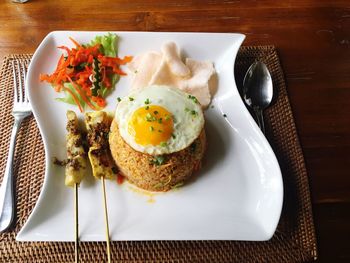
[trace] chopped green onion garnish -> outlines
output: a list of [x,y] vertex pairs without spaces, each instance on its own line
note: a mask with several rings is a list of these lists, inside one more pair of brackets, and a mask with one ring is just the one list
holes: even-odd
[[172,138],[175,139],[176,139],[176,135],[175,134],[171,134]]
[[145,110],[149,110],[149,106],[147,106],[146,105]]
[[166,147],[167,145],[167,143],[165,142],[161,142],[160,145],[162,147]]
[[199,114],[194,110],[192,110],[191,113],[193,116],[197,116]]
[[198,101],[196,97],[191,95],[188,95],[188,98],[191,99],[194,103],[198,104]]
[[157,120],[159,121],[157,122],[161,124],[162,122],[162,118],[160,118]]
[[165,120],[170,120],[172,118],[168,115],[166,115],[165,118]]
[[144,103],[147,105],[150,104],[150,100],[147,98]]
[[120,102],[121,100],[120,96],[119,98],[118,96],[117,101]]
[[134,101],[134,98],[130,97],[129,98],[130,101]]
[[157,115],[158,113],[158,111],[154,111],[154,114]]
[[160,155],[159,156],[155,156],[154,158],[150,160],[150,164],[154,164],[154,165],[158,166],[162,165],[165,161],[165,157]]
[[154,131],[154,127],[152,126],[149,127],[149,128],[152,133]]
[[146,116],[146,120],[149,122],[153,121],[152,120],[152,115],[149,113],[147,113]]

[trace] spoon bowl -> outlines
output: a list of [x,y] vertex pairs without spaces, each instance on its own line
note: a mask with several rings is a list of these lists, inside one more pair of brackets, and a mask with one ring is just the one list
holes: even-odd
[[265,135],[265,129],[263,115],[263,111],[271,104],[273,97],[273,86],[271,76],[269,71],[267,67],[263,62],[257,61],[252,64],[247,71],[243,81],[243,88],[242,92],[244,101],[254,112],[259,126]]

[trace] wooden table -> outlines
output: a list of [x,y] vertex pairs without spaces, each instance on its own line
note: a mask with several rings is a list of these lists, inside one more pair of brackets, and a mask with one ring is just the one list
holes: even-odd
[[350,0],[317,1],[311,0],[277,1],[240,1],[236,0],[222,1],[217,0],[175,1],[141,1],[137,0],[109,1],[55,1],[31,0],[24,4],[13,3],[9,0],[3,0],[0,4],[0,61],[8,53],[32,53],[48,32],[55,30],[152,31],[241,32],[247,36],[244,45],[275,45],[278,49],[285,75],[289,94],[306,162],[310,180],[319,251],[319,262],[350,262],[350,92]]

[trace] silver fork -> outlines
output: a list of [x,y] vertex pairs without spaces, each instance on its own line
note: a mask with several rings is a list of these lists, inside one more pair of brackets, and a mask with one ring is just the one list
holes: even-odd
[[29,59],[13,59],[12,63],[14,83],[14,98],[12,114],[14,118],[14,125],[12,130],[9,149],[9,153],[6,165],[5,173],[3,179],[0,189],[0,232],[7,230],[11,226],[14,221],[15,211],[15,200],[13,168],[13,160],[15,148],[15,144],[18,131],[23,120],[25,118],[32,114],[31,106],[28,99],[28,93],[25,88],[25,81],[27,68],[29,63]]

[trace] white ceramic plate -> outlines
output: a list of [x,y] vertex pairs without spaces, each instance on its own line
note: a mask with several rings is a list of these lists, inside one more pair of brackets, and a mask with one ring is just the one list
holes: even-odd
[[[119,56],[134,55],[150,50],[158,50],[165,41],[175,41],[186,56],[196,59],[213,61],[218,75],[218,90],[213,99],[214,108],[210,108],[205,112],[208,141],[208,149],[205,163],[197,179],[176,191],[158,194],[147,194],[127,183],[120,185],[111,181],[107,183],[107,197],[109,214],[110,234],[112,240],[267,240],[272,236],[278,223],[281,211],[283,196],[282,178],[279,166],[273,151],[244,106],[237,90],[233,73],[234,62],[238,50],[244,39],[244,35],[238,34],[202,33],[161,33],[139,32],[115,32],[120,36]],[[40,45],[34,55],[28,71],[27,84],[34,114],[41,132],[46,152],[46,169],[43,187],[37,203],[28,220],[17,236],[17,241],[74,241],[74,222],[73,189],[64,186],[64,169],[52,164],[52,157],[65,158],[65,114],[67,109],[78,111],[77,108],[54,100],[58,95],[48,84],[39,82],[39,74],[52,72],[62,51],[55,47],[61,45],[72,46],[69,35],[81,43],[86,43],[96,36],[107,32],[68,32],[59,31],[50,33]],[[103,241],[105,237],[101,184],[89,174],[79,189],[79,209],[80,240],[85,241]],[[108,98],[108,110],[114,110],[116,98],[127,95],[130,82],[129,77],[122,77],[113,93]]]

